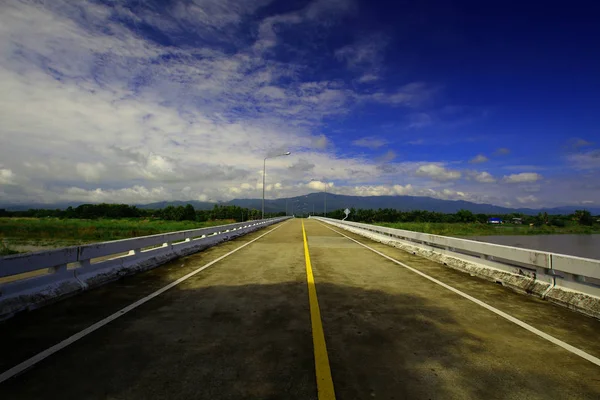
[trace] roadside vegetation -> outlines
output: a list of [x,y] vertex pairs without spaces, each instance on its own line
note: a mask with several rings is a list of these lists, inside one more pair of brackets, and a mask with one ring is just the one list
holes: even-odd
[[20,252],[18,251],[13,249],[7,245],[3,242],[0,241],[0,256],[5,256],[10,255],[17,254]]
[[[192,205],[169,207],[157,210],[142,209],[124,204],[85,204],[63,210],[32,209],[25,211],[9,211],[0,209],[0,256],[48,248],[122,239],[225,224],[256,219],[260,219],[260,211],[233,206],[216,205],[210,210],[195,210]],[[423,211],[400,211],[392,209],[367,210],[363,209],[351,209],[349,220],[427,233],[454,236],[503,235],[576,234],[600,233],[599,217],[592,216],[588,211],[580,210],[570,215],[548,215],[544,213],[534,216],[519,214],[499,215],[477,214],[464,210],[451,214]],[[342,210],[336,210],[328,213],[328,217],[342,219],[345,215]],[[487,224],[489,218],[500,218],[505,224]],[[286,215],[282,213],[265,215],[269,217]]]
[[[347,220],[419,232],[450,236],[518,235],[567,234],[587,234],[600,233],[599,217],[595,217],[585,210],[579,210],[570,215],[550,215],[543,213],[536,215],[512,214],[505,215],[487,214],[475,214],[465,209],[453,214],[448,214],[417,210],[404,212],[391,209],[368,210],[358,209],[352,209]],[[345,215],[342,209],[328,213],[328,217],[342,219]],[[491,224],[487,222],[491,218],[498,218],[504,222],[501,224]]]
[[65,210],[45,210],[39,209],[13,212],[0,209],[0,256],[43,249],[122,239],[233,223],[259,218],[259,211],[233,206],[216,206],[210,210],[195,210],[192,205],[174,207],[170,206],[159,210],[151,210],[139,209],[134,206],[118,204],[103,204],[95,205],[87,204],[74,208],[70,207]]
[[25,242],[35,244],[40,244],[52,242],[60,242],[72,244],[77,244],[101,241],[108,241],[155,234],[233,223],[233,220],[223,220],[202,222],[188,221],[174,221],[139,219],[103,219],[95,220],[73,219],[43,218],[0,218],[0,237],[10,239],[10,243],[18,244]]

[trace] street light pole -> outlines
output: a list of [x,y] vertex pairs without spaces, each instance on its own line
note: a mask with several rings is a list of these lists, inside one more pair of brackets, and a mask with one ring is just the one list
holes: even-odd
[[263,163],[263,175],[262,196],[262,219],[264,219],[265,207],[265,184],[266,164],[266,159],[278,157],[283,156],[287,156],[291,154],[289,151],[285,153],[272,156],[268,156],[264,158]]
[[[327,184],[326,182],[323,182],[325,186],[324,187],[324,217],[326,217],[327,210],[326,206],[327,206],[326,200],[327,190]],[[311,181],[316,181],[318,180],[313,178]],[[324,181],[326,179],[322,178],[323,180]]]
[[324,217],[326,217],[327,210],[326,206],[327,206],[326,200],[327,188],[327,184],[325,184],[324,195]]

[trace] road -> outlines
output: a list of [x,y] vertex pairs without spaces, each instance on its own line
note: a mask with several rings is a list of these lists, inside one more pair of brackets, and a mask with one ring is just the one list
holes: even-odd
[[[264,229],[210,249],[0,323],[0,372],[8,370],[83,330],[81,337],[38,362],[30,362],[27,370],[0,383],[0,399],[32,399],[60,397],[66,399],[288,399],[536,399],[600,399],[600,367],[576,352],[600,358],[600,322],[532,297],[525,296],[421,258],[343,231],[346,237],[318,221],[295,219]],[[470,296],[577,349],[571,352],[466,297]],[[149,299],[152,294],[179,279],[179,283]],[[100,321],[105,321],[88,335],[84,330]],[[411,271],[390,258],[415,269]],[[449,286],[454,292],[427,277]]]

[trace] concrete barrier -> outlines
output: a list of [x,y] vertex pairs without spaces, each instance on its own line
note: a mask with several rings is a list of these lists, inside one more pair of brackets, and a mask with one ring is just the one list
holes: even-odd
[[0,320],[7,318],[20,311],[37,308],[47,303],[137,272],[153,268],[179,257],[197,252],[220,243],[282,221],[292,217],[275,218],[210,227],[86,245],[69,247],[39,252],[0,257]]
[[481,242],[444,236],[434,235],[373,225],[320,217],[310,217],[315,219],[432,260],[473,275],[501,284],[519,292],[533,295],[600,319],[600,260],[589,259],[566,255]]

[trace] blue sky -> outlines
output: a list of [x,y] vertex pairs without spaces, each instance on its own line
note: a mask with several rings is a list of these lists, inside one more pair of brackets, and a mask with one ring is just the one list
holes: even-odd
[[0,203],[74,201],[143,203],[162,200],[226,200],[238,197],[261,197],[263,157],[291,150],[292,155],[268,160],[267,193],[269,198],[284,197],[322,190],[350,195],[418,195],[519,207],[574,205],[597,207],[600,202],[600,24],[600,8],[592,2],[529,4],[509,1],[495,4],[469,1],[384,2],[345,0],[277,1],[188,0],[184,1],[5,1],[0,4],[0,155]]

